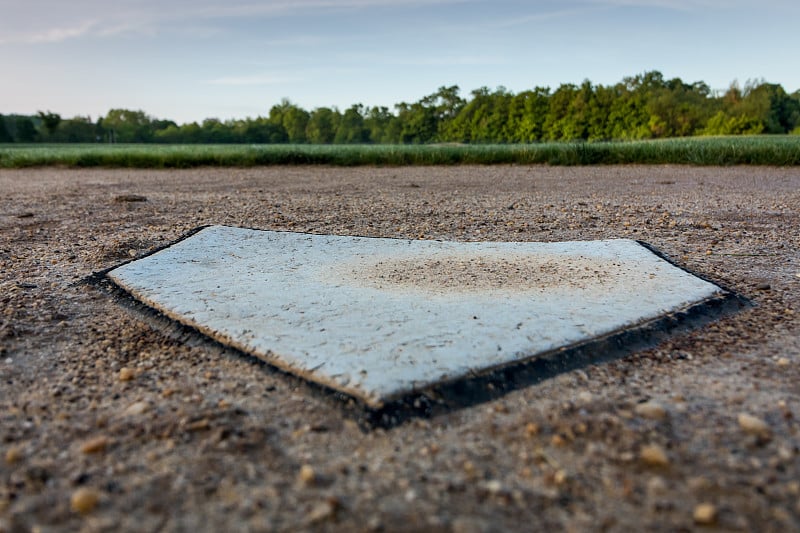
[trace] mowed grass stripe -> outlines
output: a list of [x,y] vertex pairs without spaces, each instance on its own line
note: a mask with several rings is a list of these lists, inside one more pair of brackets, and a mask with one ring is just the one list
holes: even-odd
[[149,144],[127,145],[71,144],[55,145],[0,145],[0,168],[22,168],[43,166],[129,168],[187,168],[208,166],[227,167],[245,167],[279,165],[386,166],[475,164],[479,165],[512,164],[582,165],[625,164],[753,165],[790,166],[800,165],[800,136],[707,137],[625,142],[561,143],[490,145],[165,145]]

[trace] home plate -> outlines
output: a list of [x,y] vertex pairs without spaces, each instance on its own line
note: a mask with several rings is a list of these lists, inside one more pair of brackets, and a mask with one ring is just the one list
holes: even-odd
[[359,400],[374,409],[446,383],[456,383],[546,357],[553,360],[570,348],[613,337],[618,344],[628,338],[624,333],[712,302],[724,300],[730,293],[675,266],[634,240],[544,243],[528,242],[451,242],[322,235],[210,226],[156,253],[109,270],[107,277],[142,303],[222,343],[262,359],[283,370]]

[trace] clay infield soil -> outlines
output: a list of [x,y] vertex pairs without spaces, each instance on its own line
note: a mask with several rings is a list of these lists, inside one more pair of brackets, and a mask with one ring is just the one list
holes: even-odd
[[[747,167],[466,167],[197,169],[184,171],[33,169],[0,173],[0,531],[277,531],[312,530],[373,531],[688,530],[797,531],[800,524],[800,169]],[[391,429],[362,430],[335,401],[255,361],[158,330],[105,291],[83,281],[87,276],[158,248],[205,224],[367,236],[462,240],[556,241],[627,237],[647,241],[679,265],[738,292],[753,305],[713,323],[616,360],[564,372],[491,401],[427,418],[411,419]]]

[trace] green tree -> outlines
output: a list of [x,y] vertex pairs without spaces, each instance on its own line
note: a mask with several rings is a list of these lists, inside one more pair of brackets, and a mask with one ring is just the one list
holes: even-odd
[[306,129],[306,133],[308,141],[315,144],[330,144],[334,142],[340,119],[340,115],[338,111],[327,107],[320,107],[312,111]]
[[401,126],[400,122],[395,115],[392,114],[387,107],[379,107],[375,106],[367,111],[364,121],[364,126],[368,129],[370,141],[377,144],[391,144],[400,142]]
[[231,125],[235,142],[249,143],[254,144],[270,144],[286,142],[286,132],[282,125],[273,124],[268,118],[258,117],[255,119],[249,118],[237,121]]
[[507,142],[512,134],[509,130],[510,109],[514,97],[504,87],[500,87],[492,93],[486,86],[472,91],[472,98],[460,110],[457,116],[446,125],[445,132],[445,139],[449,141],[479,143],[500,143]]
[[204,120],[201,127],[203,132],[202,137],[202,142],[214,144],[227,144],[235,142],[233,129],[230,125],[223,122],[216,118],[209,118]]
[[160,131],[164,130],[168,128],[177,128],[177,124],[172,120],[156,119],[152,119],[150,126],[153,136]]
[[785,92],[781,85],[762,82],[751,88],[746,86],[746,93],[741,104],[744,114],[758,117],[763,121],[765,133],[780,134],[792,131],[800,120],[800,103]]
[[456,85],[451,86],[442,86],[434,93],[423,98],[420,102],[421,105],[431,110],[437,125],[437,140],[445,140],[443,133],[447,130],[449,122],[455,119],[466,104],[465,100],[459,96],[460,88]]
[[698,132],[705,135],[725,135],[771,133],[790,133],[800,122],[800,102],[787,94],[781,86],[756,80],[749,80],[742,89],[735,80],[720,100],[721,109],[709,119],[706,126]]
[[82,117],[78,116],[70,119],[65,119],[60,121],[56,130],[48,136],[48,140],[52,142],[69,143],[90,143],[98,141],[98,137],[96,125],[92,121],[90,117]]
[[493,92],[484,86],[471,92],[468,99],[461,98],[459,86],[445,86],[413,103],[400,102],[394,108],[353,105],[343,113],[334,108],[318,108],[309,113],[285,98],[271,108],[268,116],[223,122],[213,118],[180,126],[171,121],[151,118],[142,111],[112,109],[93,126],[88,118],[62,119],[57,113],[40,111],[33,117],[11,115],[0,122],[0,141],[22,141],[85,142],[104,139],[110,142],[317,143],[398,143],[463,142],[484,143],[639,139],[714,134],[797,133],[800,129],[800,91],[788,95],[780,85],[757,80],[747,82],[743,88],[735,81],[724,94],[715,95],[704,82],[685,83],[679,78],[667,80],[658,70],[627,77],[612,86],[594,85],[587,79],[581,85],[563,84],[551,93],[549,88],[538,87],[515,95],[500,87]]
[[606,129],[609,139],[616,140],[624,140],[648,138],[651,134],[646,96],[636,85],[629,82],[624,81],[613,86],[616,97],[612,100],[608,117],[608,123]]
[[35,142],[37,139],[38,133],[32,120],[28,117],[17,117],[16,122],[16,142],[27,143]]
[[742,114],[733,116],[728,115],[723,111],[719,111],[707,121],[706,126],[697,132],[701,135],[754,135],[762,133],[764,128],[764,124],[760,119],[750,116]]
[[578,92],[578,87],[573,84],[562,84],[551,96],[549,100],[548,112],[543,125],[544,135],[545,139],[554,141],[563,140],[569,140],[569,136],[565,138],[564,133],[566,123],[569,119],[570,109],[573,100],[576,96]]
[[49,111],[45,112],[39,110],[37,114],[41,120],[42,124],[47,132],[48,138],[53,137],[58,127],[62,120],[60,115],[53,113]]
[[283,140],[278,142],[303,143],[307,141],[306,130],[309,118],[309,113],[300,108],[287,99],[283,98],[281,102],[270,109],[269,116],[270,122],[283,128],[285,135]]
[[657,138],[687,136],[696,133],[710,117],[713,111],[709,101],[710,89],[705,83],[699,82],[687,85],[678,78],[666,82],[663,86],[654,88],[648,96],[647,109],[650,116],[648,124],[652,136]]
[[204,131],[202,127],[196,122],[192,122],[184,125],[180,128],[184,143],[199,143],[203,142],[204,136]]
[[157,143],[174,144],[181,144],[187,142],[184,127],[180,127],[176,125],[170,125],[165,128],[161,128],[154,132],[153,140]]
[[283,126],[287,133],[289,143],[307,143],[306,130],[310,115],[308,112],[296,106],[291,106],[283,115]]
[[139,143],[148,142],[153,140],[153,134],[152,119],[141,110],[111,109],[102,120],[102,126],[107,135],[110,142],[131,143]]
[[430,142],[436,139],[438,124],[436,113],[433,107],[427,106],[420,102],[409,104],[403,102],[395,106],[398,111],[398,118],[401,124],[400,135],[400,142],[404,144],[422,144]]
[[609,140],[613,138],[611,117],[613,105],[618,94],[614,86],[595,86],[591,99],[591,103],[587,117],[587,140],[592,141]]
[[0,143],[8,143],[13,142],[13,138],[7,128],[6,124],[6,120],[4,116],[0,113]]
[[363,106],[360,104],[356,104],[347,109],[342,116],[337,128],[334,143],[339,144],[354,144],[365,143],[369,141],[369,131],[365,125],[363,114]]
[[520,93],[513,97],[509,107],[509,142],[515,142],[528,143],[541,141],[543,137],[543,128],[549,105],[550,88],[537,87],[532,90]]
[[580,87],[572,92],[572,96],[567,107],[566,114],[556,125],[560,132],[561,138],[565,140],[587,140],[590,135],[590,124],[592,116],[593,106],[597,104],[595,97],[595,89],[589,80],[585,80]]

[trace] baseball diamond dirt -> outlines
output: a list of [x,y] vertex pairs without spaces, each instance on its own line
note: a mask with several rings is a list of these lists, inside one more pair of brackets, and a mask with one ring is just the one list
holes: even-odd
[[[692,530],[790,531],[800,526],[800,168],[653,166],[561,167],[529,166],[377,168],[282,167],[172,171],[31,169],[0,171],[0,531],[285,531],[306,530],[466,532],[553,529],[573,531]],[[254,360],[159,326],[86,279],[91,275],[171,243],[196,227],[211,224],[329,234],[469,241],[547,241],[631,238],[647,242],[676,264],[739,294],[752,305],[700,328],[613,361],[569,370],[484,403],[407,421],[390,429],[363,430],[334,400]]]

